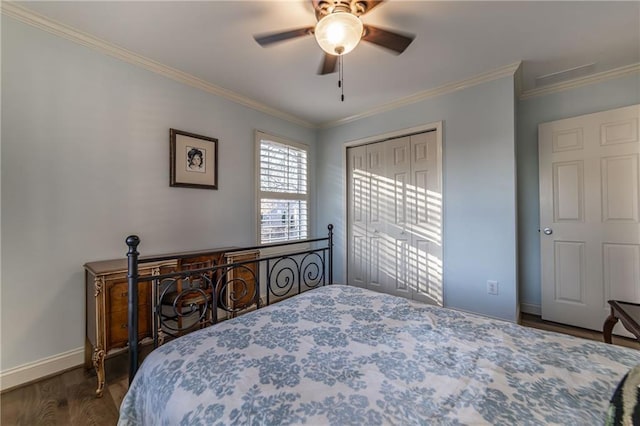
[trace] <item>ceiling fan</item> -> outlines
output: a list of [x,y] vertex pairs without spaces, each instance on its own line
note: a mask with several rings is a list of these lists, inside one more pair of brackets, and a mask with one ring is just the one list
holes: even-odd
[[350,52],[362,40],[372,43],[387,49],[396,54],[402,53],[414,39],[413,35],[402,34],[368,25],[363,24],[360,17],[370,11],[385,0],[311,0],[317,21],[317,25],[290,30],[253,36],[260,46],[265,47],[278,42],[313,34],[325,54],[323,61],[318,73],[322,75],[336,72],[338,57]]

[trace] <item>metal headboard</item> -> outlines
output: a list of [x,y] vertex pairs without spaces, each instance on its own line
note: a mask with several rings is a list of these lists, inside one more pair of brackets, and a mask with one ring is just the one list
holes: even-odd
[[[241,254],[245,252],[258,251],[262,254],[256,258],[229,263],[220,263],[208,266],[176,271],[149,276],[140,276],[138,272],[140,264],[192,257],[193,254],[181,256],[172,255],[140,258],[137,248],[141,239],[134,234],[126,238],[128,249],[128,311],[129,383],[133,380],[139,366],[138,311],[138,283],[152,281],[152,327],[153,343],[155,347],[162,343],[166,335],[175,337],[198,328],[215,324],[248,309],[258,309],[289,296],[320,286],[333,283],[333,225],[329,224],[327,237],[225,250],[225,255]],[[219,249],[209,252],[198,252],[199,256],[210,254],[219,254]],[[182,321],[188,319],[192,322],[185,326]],[[224,312],[224,318],[220,317],[219,311]],[[294,245],[305,247],[296,249]],[[285,254],[268,254],[278,252]]]

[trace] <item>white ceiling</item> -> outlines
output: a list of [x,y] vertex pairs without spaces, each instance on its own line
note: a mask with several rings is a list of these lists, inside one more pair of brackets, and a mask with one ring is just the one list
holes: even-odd
[[338,74],[316,75],[323,54],[312,36],[290,40],[263,49],[253,40],[253,35],[315,25],[315,19],[310,1],[237,1],[198,2],[130,1],[20,2],[20,6],[153,60],[180,70],[244,97],[299,118],[314,125],[321,125],[353,116],[437,87],[467,79],[519,61],[523,62],[522,90],[535,89],[537,77],[593,63],[586,70],[592,74],[640,62],[640,2],[580,1],[559,2],[407,1],[389,0],[362,17],[363,23],[416,35],[415,40],[403,54],[396,56],[377,46],[364,42],[344,58],[345,102],[339,102]]

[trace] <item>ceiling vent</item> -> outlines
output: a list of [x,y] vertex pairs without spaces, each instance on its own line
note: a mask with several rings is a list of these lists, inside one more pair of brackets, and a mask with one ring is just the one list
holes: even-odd
[[538,87],[545,86],[585,76],[594,73],[596,63],[594,62],[576,67],[540,76],[535,79],[535,86]]

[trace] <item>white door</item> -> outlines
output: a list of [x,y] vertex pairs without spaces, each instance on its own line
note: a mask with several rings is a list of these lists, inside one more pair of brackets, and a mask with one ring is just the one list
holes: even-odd
[[540,228],[542,291],[542,315],[543,319],[600,331],[609,311],[607,300],[611,299],[640,302],[640,226],[639,217],[640,189],[638,124],[640,120],[640,105],[541,124],[539,128]]
[[349,284],[432,303],[442,304],[442,212],[441,143],[435,131],[387,140],[348,149],[348,254],[347,275]]

